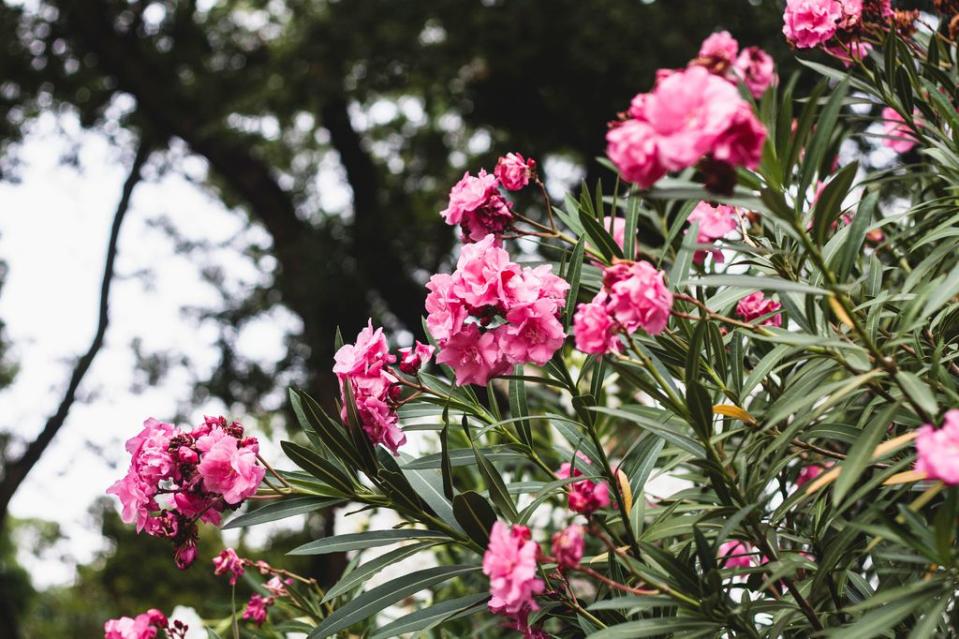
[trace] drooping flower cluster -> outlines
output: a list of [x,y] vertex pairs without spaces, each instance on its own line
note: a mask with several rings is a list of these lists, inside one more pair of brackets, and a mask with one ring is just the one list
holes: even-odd
[[[738,303],[736,309],[736,314],[745,321],[750,322],[777,311],[781,310],[781,304],[770,298],[766,298],[761,291],[756,291],[741,299]],[[766,318],[762,321],[762,325],[781,327],[782,323],[782,318],[781,314],[777,313]]]
[[463,242],[478,242],[490,233],[498,239],[513,225],[515,217],[511,202],[503,196],[499,186],[511,191],[523,189],[535,174],[535,161],[528,159],[517,153],[510,153],[499,159],[492,175],[481,169],[476,176],[466,173],[450,190],[448,207],[440,213],[448,224],[461,226]]
[[269,594],[265,596],[258,594],[253,594],[246,605],[242,618],[253,622],[257,625],[261,625],[266,621],[269,608],[275,604],[277,599],[287,596],[288,592],[287,587],[294,582],[291,578],[282,576],[281,572],[271,566],[263,560],[255,561],[239,557],[234,549],[226,548],[213,560],[215,576],[229,575],[228,580],[231,585],[235,585],[238,578],[244,574],[246,567],[252,567],[258,570],[261,575],[268,575],[272,577],[263,586]]
[[721,31],[712,34],[703,41],[698,56],[691,64],[703,66],[715,74],[733,82],[742,81],[755,98],[761,97],[769,86],[775,83],[777,79],[774,61],[769,54],[759,47],[746,47],[740,51],[739,44],[728,31]]
[[894,11],[891,0],[787,0],[784,16],[783,32],[790,44],[802,49],[819,47],[848,66],[853,61],[862,59],[872,50],[872,45],[865,37],[880,37],[885,30],[892,27],[908,33],[919,13],[915,11]]
[[539,546],[532,540],[529,528],[521,525],[507,525],[497,520],[492,528],[488,545],[483,558],[483,572],[489,577],[491,598],[488,605],[491,612],[496,614],[515,615],[537,610],[538,606],[534,597],[543,592],[545,584],[537,575],[537,560],[539,553]]
[[917,452],[917,459],[915,465],[916,470],[925,474],[927,478],[940,480],[949,485],[959,485],[959,409],[953,409],[945,412],[942,428],[936,429],[930,423],[919,428],[915,443]]
[[[608,484],[604,481],[595,481],[585,478],[582,480],[573,482],[567,487],[568,495],[568,507],[573,511],[588,516],[597,510],[609,506],[610,502]],[[562,464],[560,468],[555,474],[558,479],[567,479],[571,477],[579,477],[583,475],[582,471],[567,462]],[[591,463],[583,456],[577,456],[587,464]]]
[[255,493],[266,471],[257,461],[259,446],[256,437],[244,437],[243,426],[236,422],[228,423],[224,417],[207,417],[203,423],[189,431],[182,431],[170,424],[148,419],[140,433],[126,442],[126,448],[131,455],[131,464],[125,477],[113,484],[107,492],[118,497],[122,505],[122,519],[127,523],[136,523],[137,532],[145,530],[149,535],[172,539],[176,546],[175,560],[180,568],[187,568],[196,558],[197,521],[218,524],[223,511],[237,508],[243,501]]
[[165,631],[167,639],[184,638],[188,630],[188,626],[177,620],[171,623],[163,613],[155,609],[151,609],[146,612],[138,615],[134,618],[122,617],[106,621],[104,625],[104,639],[157,639],[159,631]]
[[663,273],[645,261],[628,262],[622,261],[604,270],[603,287],[590,303],[578,305],[574,320],[573,327],[577,348],[585,353],[600,354],[619,351],[622,347],[617,335],[621,331],[631,334],[641,327],[649,335],[656,335],[664,329],[668,321],[674,297],[666,286]]
[[651,93],[637,95],[632,101],[628,119],[614,123],[607,135],[607,154],[626,180],[647,188],[667,173],[694,166],[707,156],[712,162],[729,168],[739,166],[754,168],[758,165],[766,132],[749,103],[742,98],[734,85],[698,64],[685,69],[664,74]]
[[477,243],[464,245],[453,274],[434,274],[426,286],[429,291],[426,301],[427,326],[440,348],[436,362],[448,365],[456,372],[456,384],[485,384],[493,377],[506,373],[512,366],[531,362],[543,366],[562,345],[566,336],[558,316],[564,306],[569,284],[551,272],[551,266],[523,267],[511,261],[508,253],[497,245],[494,235],[488,235]]
[[[698,224],[696,243],[705,244],[724,237],[729,233],[737,228],[738,213],[735,207],[721,204],[715,205],[702,201],[693,210],[687,219],[690,224]],[[701,263],[705,260],[707,253],[712,253],[714,262],[721,263],[725,260],[722,251],[717,248],[710,251],[699,250],[694,253],[694,262]]]

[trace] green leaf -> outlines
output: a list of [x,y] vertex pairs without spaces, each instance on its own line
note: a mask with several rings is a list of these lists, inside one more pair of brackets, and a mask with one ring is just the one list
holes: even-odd
[[370,639],[385,639],[411,633],[421,632],[435,627],[452,617],[457,617],[468,613],[477,612],[485,609],[485,605],[490,596],[486,593],[478,593],[444,601],[402,616],[398,619],[378,629],[371,635]]
[[687,383],[686,398],[691,418],[690,424],[705,444],[711,439],[713,428],[712,424],[713,416],[712,403],[709,395],[705,388],[699,382],[691,381]]
[[818,246],[824,246],[828,234],[832,226],[838,219],[842,210],[842,203],[848,194],[859,167],[859,163],[854,161],[840,169],[824,188],[816,202],[813,214],[813,236]]
[[722,286],[727,286],[739,288],[751,291],[762,290],[791,291],[801,293],[825,295],[830,293],[826,289],[801,282],[796,282],[773,277],[764,277],[745,275],[727,275],[709,275],[684,281],[682,286],[707,286],[711,287]]
[[451,500],[454,498],[455,492],[452,477],[452,465],[449,454],[448,439],[448,432],[449,428],[448,419],[444,414],[444,426],[440,434],[441,450],[441,472],[443,484],[443,490],[446,497]]
[[927,597],[917,594],[886,603],[881,607],[868,613],[856,622],[842,628],[835,628],[828,631],[827,636],[832,637],[841,637],[841,639],[871,639],[892,630],[896,625],[912,613],[927,601]]
[[230,529],[250,526],[274,521],[294,516],[308,513],[342,503],[342,499],[307,496],[297,496],[270,503],[255,510],[234,517],[224,524],[221,529]]
[[474,491],[466,491],[454,497],[453,502],[453,509],[454,517],[470,538],[480,546],[485,548],[489,540],[489,533],[497,518],[496,514],[486,499]]
[[580,221],[595,248],[602,254],[607,261],[611,261],[614,258],[624,258],[623,253],[610,234],[596,218],[581,209],[579,215]]
[[839,281],[845,281],[851,271],[856,259],[860,254],[866,231],[872,218],[872,211],[876,208],[879,197],[878,191],[871,191],[860,201],[856,214],[849,229],[844,243],[838,254],[836,272]]
[[[402,472],[417,496],[424,500],[440,519],[454,527],[458,528],[454,518],[450,499],[446,497],[444,490],[444,483],[442,472],[434,469],[417,469],[403,468]],[[401,459],[409,457],[401,453]]]
[[571,326],[577,303],[582,272],[585,248],[585,237],[580,237],[573,249],[571,254],[566,278],[570,285],[570,288],[567,294],[567,300],[564,315],[565,321],[564,323],[567,330]]
[[694,221],[689,230],[683,238],[682,243],[670,271],[669,278],[670,287],[674,290],[678,290],[681,285],[685,285],[692,265],[696,251],[699,223]]
[[301,468],[326,483],[346,496],[352,496],[355,492],[351,479],[347,477],[334,465],[320,456],[314,451],[293,442],[281,441],[281,447],[287,457]]
[[[486,447],[480,447],[486,459],[491,462],[520,463],[528,461],[528,457],[520,451],[520,447],[510,444],[500,444]],[[453,468],[476,465],[476,459],[472,448],[457,448],[448,450],[449,461]],[[434,453],[415,459],[403,464],[403,468],[410,469],[434,469],[442,467],[442,453]]]
[[386,553],[373,558],[351,571],[343,575],[339,581],[327,591],[321,602],[324,603],[332,600],[345,593],[349,592],[386,567],[434,546],[436,542],[424,542],[404,545]]
[[474,447],[473,451],[481,474],[487,487],[491,500],[499,507],[503,515],[511,521],[517,521],[518,513],[501,475],[497,468],[487,459],[479,447]]
[[447,580],[480,570],[477,566],[456,565],[436,567],[412,573],[381,585],[361,594],[342,607],[335,610],[309,635],[309,639],[324,639],[361,621],[369,619],[385,608],[418,592],[432,587]]
[[935,396],[927,384],[914,374],[909,372],[900,370],[896,374],[897,381],[901,384],[907,395],[927,413],[930,415],[936,415],[938,411],[938,405]]
[[[525,381],[520,376],[522,373],[522,367],[517,366],[515,370],[515,375],[509,382],[509,395],[510,413],[513,418],[524,417],[529,417],[529,410],[527,401]],[[531,427],[528,419],[522,419],[516,422],[517,431],[521,441],[529,447],[533,446]]]
[[439,542],[449,541],[449,537],[441,532],[429,530],[411,529],[391,529],[347,534],[324,538],[309,542],[291,550],[286,554],[293,555],[319,555],[349,551],[392,544],[412,539],[423,540],[431,540]]
[[805,195],[812,182],[814,176],[820,174],[819,169],[836,129],[836,123],[848,90],[850,82],[847,75],[840,82],[819,114],[799,172],[800,178],[796,201],[797,213],[803,209],[805,201]]
[[846,459],[842,462],[840,474],[834,485],[832,496],[834,506],[838,505],[846,494],[855,484],[862,472],[870,463],[873,453],[890,425],[890,419],[898,408],[898,404],[893,404],[885,409],[871,421],[848,452]]
[[939,627],[943,620],[943,614],[948,606],[953,602],[954,598],[948,595],[939,597],[939,601],[926,612],[909,634],[908,639],[929,639],[942,635],[937,635]]
[[678,632],[701,631],[718,631],[721,627],[711,622],[671,617],[661,617],[628,622],[609,627],[589,635],[586,639],[640,639],[650,637],[675,636]]

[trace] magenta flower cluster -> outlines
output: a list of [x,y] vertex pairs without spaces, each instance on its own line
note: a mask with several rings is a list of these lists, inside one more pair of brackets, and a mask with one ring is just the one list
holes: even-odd
[[801,49],[819,47],[848,66],[852,61],[864,59],[873,46],[861,38],[869,24],[887,24],[896,17],[890,0],[787,0],[784,16],[783,32],[790,44]]
[[[724,237],[737,228],[739,214],[735,207],[721,204],[716,205],[703,201],[698,204],[689,215],[688,220],[690,224],[698,224],[696,243],[705,244]],[[697,264],[705,261],[707,253],[712,253],[713,261],[720,264],[725,260],[720,249],[712,249],[711,251],[700,250],[695,252],[694,260]]]
[[257,625],[261,625],[266,621],[269,608],[275,604],[276,600],[289,595],[287,587],[293,583],[292,579],[280,577],[280,572],[264,561],[254,561],[239,557],[234,548],[226,548],[213,560],[214,568],[214,574],[218,576],[227,575],[230,585],[235,585],[237,581],[245,572],[246,567],[254,567],[263,575],[271,575],[271,579],[262,585],[269,595],[254,594],[250,597],[242,615],[242,619],[251,621]]
[[[351,391],[361,427],[373,444],[382,444],[395,454],[400,446],[406,442],[405,434],[398,428],[398,420],[395,408],[401,391],[398,378],[390,366],[398,360],[390,351],[382,328],[373,329],[371,320],[366,327],[360,332],[354,344],[346,344],[336,352],[333,370],[339,380],[342,404],[341,417],[344,423],[349,424],[349,408],[346,387]],[[417,342],[414,348],[401,350],[400,369],[407,374],[414,374],[432,357],[433,347]]]
[[[594,481],[587,478],[569,484],[567,488],[568,496],[568,507],[572,511],[588,516],[597,510],[609,506],[610,502],[608,486],[605,481]],[[565,479],[584,476],[582,471],[567,462],[562,464],[560,468],[555,474],[558,479]],[[589,460],[580,454],[578,458],[586,464],[590,464]]]
[[699,53],[699,57],[692,63],[704,66],[715,74],[719,75],[733,82],[742,81],[753,96],[758,99],[765,93],[766,89],[778,80],[773,59],[769,54],[759,47],[746,47],[740,51],[739,44],[728,31],[721,31],[712,34],[703,41]]
[[959,409],[951,409],[945,413],[944,420],[941,428],[937,429],[930,424],[926,424],[919,429],[916,439],[917,460],[915,466],[916,470],[925,474],[927,478],[940,480],[951,486],[959,485]]
[[766,298],[761,291],[756,291],[744,297],[737,303],[736,314],[745,321],[750,322],[764,318],[760,324],[777,327],[781,327],[782,323],[782,316],[778,312],[781,308],[781,304],[770,298]]
[[457,384],[485,384],[493,377],[504,374],[516,365],[531,362],[543,366],[563,344],[566,336],[559,316],[564,306],[569,284],[551,272],[551,266],[523,267],[511,261],[508,252],[499,247],[493,234],[477,242],[463,246],[453,274],[434,274],[426,286],[429,292],[426,300],[427,326],[440,348],[436,362],[448,365],[455,371]]
[[106,491],[118,497],[122,505],[122,518],[127,523],[136,523],[138,532],[145,530],[149,535],[171,539],[176,545],[175,560],[180,569],[188,567],[196,558],[197,521],[202,521],[218,524],[223,511],[236,508],[247,498],[254,494],[266,471],[257,461],[258,443],[256,437],[244,437],[243,426],[236,422],[228,423],[224,417],[207,417],[202,424],[188,431],[181,431],[171,424],[148,418],[141,433],[127,441],[126,448],[132,458],[128,473]]
[[159,631],[165,631],[167,639],[185,638],[189,626],[179,621],[170,622],[164,614],[156,609],[151,609],[133,618],[125,617],[108,620],[104,625],[104,639],[157,639]]

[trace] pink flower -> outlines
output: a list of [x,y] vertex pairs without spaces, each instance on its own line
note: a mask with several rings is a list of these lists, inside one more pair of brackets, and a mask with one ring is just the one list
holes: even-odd
[[899,153],[905,153],[911,150],[917,143],[916,139],[909,126],[906,125],[903,117],[894,109],[890,107],[884,107],[881,114],[884,126],[886,136],[883,140],[884,145]]
[[839,22],[843,17],[843,5],[836,0],[787,0],[784,16],[783,33],[791,44],[799,48],[813,48],[826,42],[835,35]]
[[425,287],[431,292],[427,295],[425,306],[427,313],[427,327],[435,340],[442,342],[461,330],[468,313],[464,301],[452,292],[453,278],[450,274],[434,274]]
[[767,88],[776,82],[777,78],[774,61],[771,56],[759,47],[747,47],[739,54],[734,64],[734,70],[737,76],[742,80],[753,96],[758,99],[764,94]]
[[508,324],[496,330],[500,336],[500,345],[510,362],[515,363],[532,362],[541,366],[546,364],[563,344],[566,336],[562,324],[556,317],[557,309],[554,301],[544,298],[531,303],[518,306],[511,309],[506,316]]
[[721,566],[728,568],[747,568],[755,565],[754,548],[748,544],[744,542],[736,540],[731,540],[722,544],[719,549],[719,555]]
[[871,43],[858,40],[854,40],[843,44],[838,44],[824,45],[823,50],[831,56],[842,62],[845,67],[850,67],[854,61],[859,61],[865,58],[873,48]]
[[115,496],[120,500],[122,506],[121,519],[126,523],[136,523],[137,532],[142,531],[148,520],[149,512],[158,508],[154,499],[155,487],[151,487],[143,482],[131,467],[125,476],[110,486],[106,492]]
[[437,363],[449,365],[456,372],[456,385],[472,384],[485,385],[491,378],[504,373],[510,368],[502,354],[496,332],[490,331],[481,334],[476,324],[469,324],[447,341],[437,357]]
[[215,500],[209,496],[188,492],[178,492],[173,495],[173,505],[177,511],[186,517],[191,518],[199,517],[201,521],[217,525],[220,523],[221,515],[215,508]]
[[405,433],[398,426],[398,417],[394,409],[386,399],[370,394],[356,393],[355,401],[358,417],[364,431],[372,442],[382,444],[395,455],[398,453],[398,448],[406,443]]
[[626,181],[636,184],[642,188],[648,188],[666,174],[666,170],[660,161],[658,143],[655,130],[646,122],[633,119],[616,125],[609,129],[606,136],[607,144],[606,152]]
[[798,474],[795,481],[797,488],[815,479],[825,471],[824,466],[816,464],[811,464],[803,467]]
[[855,27],[862,21],[863,5],[863,0],[838,0],[841,6],[842,12],[842,17],[838,24],[839,28],[844,29],[849,29]]
[[761,159],[763,144],[766,137],[766,130],[747,102],[740,102],[727,127],[714,141],[712,149],[713,157],[734,166],[742,166],[753,169],[757,167]]
[[519,190],[525,187],[529,182],[535,171],[536,164],[534,160],[524,158],[520,153],[510,153],[505,156],[500,157],[494,170],[494,174],[499,180],[503,187],[511,191]]
[[504,295],[506,286],[510,280],[521,272],[519,266],[511,262],[507,251],[497,246],[493,235],[489,235],[474,244],[463,246],[457,263],[456,276],[452,279],[451,293],[464,303],[471,314],[484,311],[487,307],[500,308],[505,304]]
[[225,548],[217,557],[213,559],[214,569],[214,574],[218,576],[229,573],[229,584],[235,585],[239,577],[245,573],[243,561],[237,554],[233,548]]
[[[573,511],[588,516],[597,510],[609,506],[610,502],[607,483],[602,481],[597,482],[587,479],[571,483],[568,488],[568,507]],[[571,477],[578,477],[583,474],[579,469],[571,467],[570,463],[563,463],[555,475],[559,479],[565,479]]]
[[455,225],[460,223],[465,213],[474,211],[487,203],[491,196],[498,193],[498,179],[493,175],[488,174],[481,169],[477,177],[471,176],[468,172],[451,188],[449,205],[441,214],[449,225]]
[[667,325],[673,300],[672,294],[667,288],[664,281],[664,274],[646,261],[638,261],[629,265],[621,264],[606,269],[606,274],[613,276],[614,281],[609,286],[609,301],[606,308],[614,318],[631,333],[640,327],[650,335],[655,335],[661,332]]
[[490,612],[516,615],[525,609],[538,610],[534,597],[544,591],[544,582],[537,578],[537,556],[540,548],[532,539],[528,527],[517,525],[509,526],[497,520],[490,533],[490,539],[483,560],[483,572],[489,577],[491,598],[489,605]]
[[563,530],[554,534],[552,540],[552,553],[559,566],[563,568],[574,568],[578,566],[583,556],[584,548],[584,532],[582,526],[576,525],[571,525]]
[[603,221],[603,228],[609,231],[615,243],[623,250],[625,246],[626,222],[625,218],[606,216]]
[[[702,200],[693,210],[687,219],[690,224],[698,223],[698,229],[696,241],[699,244],[705,244],[721,238],[737,228],[737,212],[735,208],[727,205],[714,205]],[[707,251],[696,251],[694,258],[697,262],[703,262]],[[722,252],[717,249],[712,251],[715,262],[723,262]]]
[[221,429],[197,440],[197,446],[204,454],[197,468],[206,490],[222,495],[226,503],[233,505],[238,504],[255,493],[265,473],[265,469],[257,464],[255,447],[251,446],[240,447],[236,438],[225,434]]
[[175,563],[180,570],[185,570],[191,566],[195,561],[198,553],[196,543],[194,539],[188,539],[176,548],[174,556]]
[[732,64],[736,57],[739,50],[739,44],[728,31],[720,31],[712,34],[705,39],[701,45],[698,56],[715,62],[719,62],[724,65],[728,65]]
[[[777,311],[781,308],[781,304],[769,298],[766,298],[761,291],[756,291],[741,299],[738,303],[736,309],[736,314],[745,321],[751,322],[765,315]],[[763,320],[762,325],[768,325],[777,327],[781,327],[782,323],[782,318],[780,314],[776,314]]]
[[345,344],[334,355],[335,364],[332,372],[342,376],[376,376],[387,365],[396,361],[396,357],[390,354],[388,345],[381,327],[374,330],[370,319],[367,326],[358,334],[355,344]]
[[422,366],[432,358],[435,350],[433,346],[416,341],[414,347],[408,347],[399,349],[400,356],[399,369],[404,373],[410,375],[416,375]]
[[277,598],[286,596],[288,593],[287,586],[293,583],[292,579],[288,578],[284,580],[277,576],[273,576],[270,580],[266,582],[263,586],[272,596]]
[[160,629],[165,629],[169,623],[166,618],[159,610],[152,609],[133,618],[125,617],[108,620],[104,625],[105,639],[155,639]]
[[959,410],[953,409],[946,412],[942,427],[937,430],[930,424],[926,424],[919,429],[916,441],[917,458],[915,470],[926,473],[928,478],[941,480],[949,485],[959,485]]
[[735,87],[728,82],[700,66],[693,66],[677,72],[659,82],[645,106],[645,119],[655,131],[659,161],[666,170],[677,170],[691,166],[711,150],[716,139],[729,128],[733,118],[743,101]]
[[259,626],[263,624],[267,618],[269,608],[273,605],[274,601],[273,597],[264,597],[258,594],[254,594],[250,598],[242,615],[242,619],[252,621]]
[[621,351],[622,345],[616,334],[617,324],[605,306],[608,296],[606,292],[600,291],[594,298],[592,302],[578,305],[574,318],[573,329],[576,347],[580,351],[591,354],[603,354]]

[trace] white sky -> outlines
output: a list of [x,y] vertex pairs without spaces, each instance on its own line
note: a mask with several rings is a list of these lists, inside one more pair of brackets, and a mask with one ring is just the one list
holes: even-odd
[[[111,323],[104,346],[81,387],[81,398],[89,400],[75,404],[63,429],[14,499],[11,510],[15,517],[35,517],[60,523],[67,538],[55,555],[41,559],[24,557],[38,586],[69,580],[74,573],[70,558],[83,562],[102,544],[98,529],[87,514],[90,503],[124,472],[127,460],[122,441],[136,433],[145,417],[171,419],[180,403],[189,397],[190,379],[184,370],[175,371],[159,386],[138,395],[131,392],[134,360],[129,342],[138,336],[146,351],[174,350],[188,354],[203,369],[216,363],[214,326],[201,326],[180,311],[184,306],[217,306],[218,292],[199,278],[200,265],[175,253],[173,243],[161,230],[148,227],[148,221],[166,215],[187,238],[223,242],[243,232],[243,214],[226,210],[220,201],[191,182],[203,179],[204,163],[188,156],[178,167],[194,181],[174,172],[138,185],[122,230],[111,302]],[[42,117],[20,150],[24,165],[20,184],[0,183],[0,256],[10,268],[0,299],[0,316],[5,322],[21,368],[13,386],[0,394],[0,427],[28,438],[37,432],[59,403],[75,357],[86,351],[95,329],[100,282],[109,230],[131,153],[124,153],[100,134],[82,132],[72,118]],[[286,315],[252,324],[240,338],[246,352],[271,360],[282,354],[281,330],[292,322]],[[229,269],[231,286],[245,287],[264,276],[234,250],[216,250],[212,259]],[[69,146],[58,125],[78,144],[80,168],[65,166],[58,161]],[[193,416],[223,413],[222,405],[193,406]],[[130,277],[147,270],[149,277]]]

